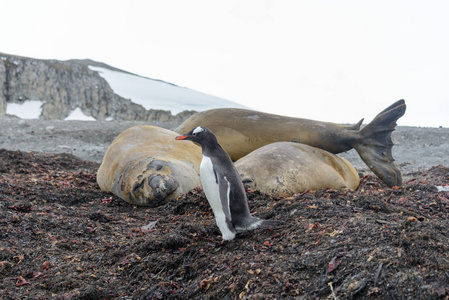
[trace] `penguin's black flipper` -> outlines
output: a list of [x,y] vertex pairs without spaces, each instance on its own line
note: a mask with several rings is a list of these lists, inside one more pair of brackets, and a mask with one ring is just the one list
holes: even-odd
[[222,175],[219,171],[217,167],[213,167],[214,173],[215,175],[215,179],[219,187],[219,195],[221,203],[223,213],[224,213],[226,219],[226,223],[229,229],[233,232],[235,231],[234,226],[232,223],[232,219],[230,205],[231,205],[230,196],[230,184],[226,177]]

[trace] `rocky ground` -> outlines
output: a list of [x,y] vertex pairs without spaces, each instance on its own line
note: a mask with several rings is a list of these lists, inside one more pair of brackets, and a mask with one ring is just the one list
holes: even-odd
[[[260,218],[285,220],[285,224],[275,228],[259,230],[240,235],[231,243],[222,243],[210,208],[201,190],[194,190],[165,206],[151,209],[133,206],[99,189],[95,181],[96,172],[104,152],[117,134],[136,123],[39,121],[28,121],[6,118],[0,120],[0,192],[0,299],[326,299],[449,299],[449,237],[448,228],[449,206],[448,129],[399,127],[393,136],[396,143],[394,154],[405,175],[404,186],[390,189],[369,173],[363,163],[357,162],[356,153],[344,154],[364,176],[357,191],[340,192],[325,189],[282,198],[274,198],[248,190],[250,209]],[[178,124],[158,124],[173,129]]]
[[[103,156],[113,139],[125,129],[135,125],[148,124],[144,122],[128,121],[99,121],[95,122],[50,120],[23,120],[15,118],[0,118],[0,149],[41,152],[46,153],[68,153],[89,161],[101,162]],[[395,144],[393,154],[397,163],[405,174],[421,171],[439,164],[449,166],[449,128],[437,128],[403,127],[399,126],[392,136]],[[355,150],[340,154],[346,158],[361,172],[368,173],[368,169]],[[155,122],[154,125],[174,130],[180,123],[164,122]]]
[[[101,162],[105,152],[113,140],[123,131],[129,127],[149,123],[134,121],[121,121],[117,122],[99,121],[74,121],[52,120],[24,120],[11,117],[9,118],[0,118],[0,147],[8,150],[33,151],[47,153],[65,153],[72,154],[85,160],[92,161]],[[160,123],[156,122],[152,125],[173,129],[177,127],[180,123]]]

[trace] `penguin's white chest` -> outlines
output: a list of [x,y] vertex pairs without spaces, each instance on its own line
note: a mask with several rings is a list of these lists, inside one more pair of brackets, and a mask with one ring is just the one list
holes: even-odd
[[[211,159],[208,157],[203,155],[200,167],[200,176],[204,192],[209,203],[214,213],[217,225],[222,233],[224,240],[230,240],[235,237],[235,233],[229,229],[226,220],[226,215],[224,211],[225,209],[230,217],[229,200],[230,185],[226,178],[222,184],[226,184],[225,188],[226,194],[220,196],[220,190],[217,177],[216,177]],[[224,197],[223,202],[221,197]]]

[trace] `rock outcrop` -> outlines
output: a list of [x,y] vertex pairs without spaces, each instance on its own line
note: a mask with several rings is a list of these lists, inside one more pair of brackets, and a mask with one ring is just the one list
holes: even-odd
[[[88,68],[87,62],[74,60],[66,61],[33,59],[0,53],[0,117],[6,115],[6,103],[22,103],[27,100],[40,100],[44,102],[40,119],[63,119],[68,116],[70,112],[77,108],[81,109],[83,113],[98,120],[103,120],[110,118],[117,120],[163,121],[183,121],[195,112],[185,111],[173,117],[170,111],[158,110],[147,110],[142,106],[115,94],[105,79],[96,72]],[[90,64],[96,63],[89,60]],[[106,65],[98,63],[102,66]]]

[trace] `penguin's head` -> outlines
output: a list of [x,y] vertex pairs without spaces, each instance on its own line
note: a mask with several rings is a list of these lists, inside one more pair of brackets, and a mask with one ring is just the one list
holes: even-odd
[[212,136],[213,136],[212,132],[208,129],[206,127],[198,126],[187,133],[183,135],[175,137],[176,140],[190,140],[197,143],[201,145]]

